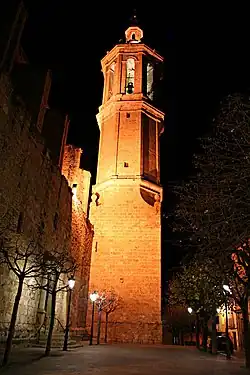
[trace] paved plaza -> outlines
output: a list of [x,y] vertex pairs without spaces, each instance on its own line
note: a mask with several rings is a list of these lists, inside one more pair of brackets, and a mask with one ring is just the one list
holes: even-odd
[[229,361],[224,357],[219,355],[215,356],[205,353],[200,353],[194,348],[171,346],[150,346],[128,345],[108,345],[90,346],[86,346],[67,352],[54,352],[50,358],[37,358],[41,355],[41,351],[30,349],[20,349],[19,355],[13,353],[11,365],[4,370],[0,371],[1,374],[16,375],[83,375],[87,374],[110,375],[156,375],[160,374],[173,375],[196,375],[200,374],[205,375],[233,375],[248,374],[247,370],[242,368],[243,362],[237,359],[233,359]]

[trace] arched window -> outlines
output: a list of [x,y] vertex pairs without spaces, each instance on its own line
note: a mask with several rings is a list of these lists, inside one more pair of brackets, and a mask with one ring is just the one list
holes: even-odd
[[111,64],[109,71],[109,85],[108,98],[110,98],[113,94],[114,77],[115,69],[115,62]]
[[130,94],[134,92],[134,86],[135,68],[135,61],[133,58],[129,58],[127,61],[126,68],[126,93],[129,94]]
[[152,101],[153,97],[153,65],[150,63],[148,63],[147,66],[147,95]]

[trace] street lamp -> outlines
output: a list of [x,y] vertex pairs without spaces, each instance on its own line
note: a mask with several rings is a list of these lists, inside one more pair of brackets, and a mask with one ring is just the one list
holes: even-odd
[[228,339],[229,335],[228,320],[228,309],[227,296],[231,294],[231,291],[228,285],[224,284],[223,286],[224,292],[226,298],[225,299],[225,306],[226,322],[226,336]]
[[93,339],[94,323],[94,309],[95,303],[99,296],[97,292],[98,291],[94,291],[94,292],[90,294],[90,299],[92,303],[92,314],[91,329],[90,340],[89,345],[92,345],[93,343]]
[[[190,339],[192,345],[193,337],[193,323],[191,320],[191,328]],[[188,309],[187,309],[189,314],[191,315],[193,311],[194,310],[190,307],[188,307]]]
[[230,294],[231,294],[231,291],[228,285],[224,284],[223,287],[224,290]]
[[228,285],[224,284],[223,286],[225,297],[225,306],[226,324],[226,329],[227,347],[227,356],[228,360],[230,357],[230,353],[229,344],[228,339],[229,341],[229,335],[228,318],[228,303],[227,298],[231,293],[231,291]]
[[75,283],[75,279],[72,277],[68,280],[69,296],[68,300],[67,313],[66,326],[64,340],[63,351],[67,351],[68,344],[68,340],[70,325],[70,311],[71,305],[72,291],[74,287]]

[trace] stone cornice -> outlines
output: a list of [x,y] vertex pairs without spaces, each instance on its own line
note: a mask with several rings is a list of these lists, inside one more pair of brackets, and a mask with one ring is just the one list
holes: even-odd
[[116,113],[125,111],[123,112],[141,111],[154,119],[155,121],[162,122],[164,119],[165,114],[145,100],[143,100],[143,96],[140,94],[136,94],[132,96],[138,95],[138,100],[123,100],[122,97],[124,96],[129,97],[129,95],[123,95],[119,94],[114,97],[115,100],[108,101],[106,104],[99,107],[99,112],[96,117],[100,129],[101,127],[101,122],[112,116]]
[[93,186],[93,190],[92,192],[93,194],[98,193],[114,185],[123,187],[128,186],[132,186],[140,188],[142,188],[151,192],[157,193],[160,194],[160,195],[162,199],[162,193],[163,189],[161,185],[158,185],[154,183],[144,179],[143,178],[142,176],[135,176],[127,178],[117,177],[119,176],[114,176],[107,180]]
[[157,60],[161,62],[163,62],[163,57],[154,50],[142,43],[135,44],[131,44],[127,43],[129,44],[119,44],[112,48],[112,50],[107,52],[106,56],[101,60],[102,69],[112,61],[113,61],[116,56],[120,54],[132,54],[136,53],[136,54],[140,53],[144,54],[148,54],[155,58]]

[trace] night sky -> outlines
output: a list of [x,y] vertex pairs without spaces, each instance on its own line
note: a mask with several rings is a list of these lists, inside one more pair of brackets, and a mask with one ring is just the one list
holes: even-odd
[[[165,57],[164,78],[161,89],[162,95],[162,109],[166,112],[165,133],[162,138],[161,168],[162,182],[165,190],[164,211],[171,205],[168,193],[168,187],[191,174],[191,158],[193,153],[198,150],[197,138],[209,131],[212,119],[218,109],[220,100],[230,92],[247,90],[249,86],[250,68],[249,48],[250,42],[250,22],[242,18],[247,11],[243,9],[237,14],[236,9],[223,9],[223,14],[213,8],[185,8],[178,3],[175,10],[169,2],[164,3],[164,7],[148,6],[144,2],[136,7],[140,26],[144,31],[144,42]],[[53,70],[54,84],[51,101],[56,106],[70,114],[71,122],[69,141],[83,148],[85,153],[84,164],[95,175],[99,133],[95,117],[102,99],[103,79],[100,62],[101,58],[124,36],[124,31],[128,27],[136,2],[116,2],[87,3],[78,1],[32,0],[29,9],[30,16],[23,37],[23,45],[26,53],[33,64],[45,66]]]

